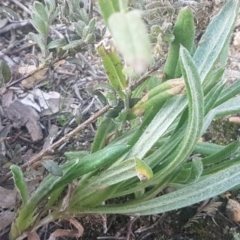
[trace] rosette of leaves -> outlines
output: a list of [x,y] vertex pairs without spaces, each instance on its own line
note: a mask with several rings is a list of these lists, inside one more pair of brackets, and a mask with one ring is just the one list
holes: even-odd
[[[62,173],[60,177],[50,174],[46,177],[32,195],[28,195],[23,176],[18,168],[12,167],[15,184],[22,198],[22,205],[18,210],[11,229],[10,239],[22,239],[31,231],[51,221],[61,218],[67,219],[84,214],[113,214],[144,215],[157,214],[191,205],[222,193],[238,185],[240,181],[240,157],[239,153],[240,141],[238,140],[226,146],[221,146],[216,144],[199,142],[199,139],[211,123],[214,118],[226,116],[240,111],[239,101],[240,81],[236,81],[233,86],[227,86],[224,77],[224,69],[227,58],[227,51],[231,34],[237,18],[240,4],[238,0],[229,0],[224,6],[218,15],[211,21],[202,38],[207,40],[199,45],[193,54],[185,47],[180,45],[175,61],[179,64],[181,76],[177,79],[172,79],[158,84],[142,97],[129,111],[143,110],[141,122],[138,118],[138,114],[133,114],[132,120],[123,119],[122,123],[106,116],[102,117],[96,134],[91,153],[81,152],[65,152],[67,162],[60,166]],[[114,68],[115,57],[107,56],[104,68],[114,72],[117,80],[111,83],[113,90],[128,82],[121,78],[117,78],[119,68]],[[175,191],[163,195],[159,195],[167,186],[173,186]],[[119,197],[124,197],[121,203],[110,204],[107,200],[113,200]],[[66,187],[74,181],[75,188],[66,194]],[[177,87],[181,87],[185,91],[172,91]],[[45,213],[40,213],[39,207],[47,209]]]
[[[37,43],[41,51],[42,55],[41,60],[45,61],[49,58],[51,58],[51,53],[54,49],[58,54],[63,55],[70,50],[78,51],[88,44],[91,44],[95,42],[95,24],[96,22],[94,18],[90,19],[85,9],[81,7],[80,0],[68,1],[63,3],[56,6],[55,0],[45,0],[43,5],[41,2],[35,1],[33,5],[32,16],[32,23],[39,34],[31,33],[29,35],[32,40]],[[50,35],[50,28],[54,28],[53,24],[59,17],[66,24],[67,28],[65,32],[63,33],[61,38],[52,39]]]
[[57,10],[55,0],[44,0],[44,5],[40,2],[36,1],[34,2],[31,16],[32,18],[32,23],[38,33],[30,33],[29,36],[33,41],[37,43],[41,51],[42,56],[40,60],[45,61],[50,57],[50,53],[47,44],[48,46],[48,39],[50,28],[57,15]]

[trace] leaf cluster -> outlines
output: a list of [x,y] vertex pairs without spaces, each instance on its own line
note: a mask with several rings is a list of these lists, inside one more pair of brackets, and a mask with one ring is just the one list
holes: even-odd
[[[193,23],[193,16],[188,8],[183,8],[180,12],[175,27],[174,35],[175,39],[171,44],[164,71],[166,75],[165,79],[160,79],[155,76],[150,78],[132,92],[131,86],[134,84],[132,76],[123,73],[125,68],[115,48],[106,49],[102,44],[98,46],[108,78],[111,87],[103,86],[110,93],[115,93],[107,97],[108,103],[112,103],[110,111],[115,111],[113,115],[108,113],[99,120],[97,133],[92,146],[91,153],[81,152],[65,152],[67,162],[60,166],[61,174],[57,175],[49,174],[31,196],[26,193],[26,189],[22,175],[17,167],[11,167],[18,190],[22,193],[22,205],[12,226],[11,233],[11,239],[24,236],[25,232],[39,227],[50,221],[60,218],[69,218],[83,214],[106,213],[113,214],[144,215],[157,214],[187,206],[215,196],[238,185],[240,180],[239,172],[240,168],[239,140],[225,146],[209,143],[203,143],[199,140],[214,118],[226,116],[240,111],[239,101],[240,85],[239,80],[232,86],[227,86],[224,76],[224,69],[227,59],[227,52],[229,41],[238,14],[239,0],[229,0],[218,15],[212,20],[202,38],[203,42],[193,49],[194,33],[194,26],[189,27],[187,23]],[[141,62],[143,54],[150,45],[145,26],[134,10],[127,12],[127,0],[111,1],[108,6],[104,0],[98,0],[102,15],[115,39],[116,48],[120,51],[129,66],[136,75],[151,64],[148,57],[146,61]],[[43,219],[39,219],[40,214],[38,210],[40,204],[52,209]],[[75,188],[63,198],[65,188],[75,180]],[[109,200],[118,198],[123,196],[127,201],[117,204],[109,204]],[[174,187],[175,191],[162,195],[162,190],[169,186]],[[138,26],[140,33],[146,35],[140,38],[137,32],[129,31],[134,26]],[[114,23],[113,19],[122,19],[123,26],[119,28],[119,22]],[[186,35],[187,39],[180,33],[190,31]],[[79,35],[83,34],[82,27],[79,31]],[[127,29],[128,24],[132,26]]]
[[[32,16],[32,22],[34,26],[38,33],[30,33],[29,36],[33,41],[37,43],[41,51],[40,61],[45,62],[50,60],[54,57],[63,57],[72,52],[79,51],[89,44],[95,43],[96,37],[95,30],[95,26],[96,22],[95,18],[90,18],[85,9],[81,7],[80,0],[68,1],[64,1],[56,5],[55,0],[45,0],[43,5],[41,2],[35,1],[33,5]],[[55,25],[59,20],[64,23],[66,28],[65,33],[59,33],[54,37],[52,37]]]

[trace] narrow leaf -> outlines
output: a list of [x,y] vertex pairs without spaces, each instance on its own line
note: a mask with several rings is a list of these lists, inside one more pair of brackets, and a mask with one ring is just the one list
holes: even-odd
[[105,71],[108,77],[108,79],[111,85],[123,100],[125,97],[124,93],[123,93],[127,86],[127,82],[126,78],[123,73],[123,67],[122,62],[120,58],[116,52],[115,49],[106,50],[104,46],[103,45],[99,45],[97,49],[98,49],[98,53],[101,55]]
[[64,50],[72,49],[76,47],[81,47],[85,44],[83,40],[81,39],[77,40],[72,41],[68,44],[62,47],[63,51]]
[[110,118],[106,118],[104,119],[103,119],[98,127],[98,129],[93,142],[91,152],[93,153],[101,149],[107,144],[108,138],[109,138],[111,133],[115,130],[116,130],[116,126],[119,126]]
[[41,161],[42,165],[47,169],[48,173],[49,171],[52,175],[57,176],[61,176],[63,175],[63,171],[62,170],[54,161],[50,160],[43,160]]
[[26,184],[24,179],[23,174],[21,170],[18,166],[14,165],[13,164],[10,168],[12,172],[15,186],[19,192],[22,200],[23,206],[26,204],[29,198],[29,197]]
[[200,178],[203,172],[203,164],[201,159],[197,158],[196,158],[192,160],[191,165],[191,174],[187,181],[188,185],[190,183],[197,182]]
[[38,14],[42,19],[45,23],[48,23],[48,15],[42,3],[41,3],[37,1],[35,1],[33,5],[34,10],[33,8],[33,10],[37,13],[38,13]]
[[56,8],[56,4],[55,0],[44,0],[47,7],[48,13],[48,14],[52,14],[55,10]]
[[90,209],[85,210],[81,209],[82,213],[109,213],[137,215],[146,215],[157,214],[182,208],[205,200],[218,195],[230,189],[239,184],[240,180],[240,164],[236,164],[218,172],[207,177],[201,181],[194,183],[187,187],[165,195],[156,198],[145,202],[134,205],[124,206],[110,206],[98,207]]
[[[136,143],[130,151],[128,157],[137,157],[141,159],[142,159],[155,143],[165,132],[179,115],[185,107],[186,105],[186,100],[187,99],[182,96],[181,96],[169,99],[161,109],[156,115],[152,121],[147,125],[145,129],[140,129],[141,133]],[[137,132],[134,137],[134,140],[136,137]]]
[[194,153],[204,155],[202,156],[206,156],[211,155],[216,153],[222,149],[224,148],[224,146],[212,143],[206,142],[198,142],[194,150]]
[[35,42],[37,43],[40,48],[43,55],[45,56],[47,52],[45,51],[47,50],[45,45],[45,41],[42,35],[41,34],[37,34],[30,32],[29,35],[30,39],[31,39]]
[[222,68],[217,68],[219,69],[215,69],[209,72],[204,83],[203,84],[204,94],[206,95],[219,81],[223,78],[224,70],[226,69]]
[[1,61],[0,62],[0,77],[2,74],[3,80],[4,83],[8,83],[10,81],[11,77],[12,76],[11,71],[7,63],[3,60]]
[[129,147],[125,145],[112,145],[101,150],[93,154],[90,154],[84,158],[76,158],[76,159],[66,163],[62,166],[63,176],[59,177],[51,175],[49,175],[45,178],[26,204],[21,210],[20,208],[19,214],[16,220],[16,223],[20,231],[24,230],[29,227],[32,223],[34,214],[37,209],[38,204],[44,199],[51,194],[51,193],[59,188],[61,188],[71,182],[75,179],[81,177],[81,176],[97,169],[113,162],[126,152]]
[[98,0],[98,3],[100,8],[101,14],[106,23],[107,24],[108,24],[108,20],[111,15],[116,12],[119,12],[120,10],[119,6],[119,2],[115,0]]
[[220,97],[215,105],[215,107],[225,102],[234,97],[238,94],[240,93],[240,79],[237,80],[228,87],[225,89],[223,91],[220,96]]
[[32,14],[32,21],[33,25],[40,34],[46,37],[48,34],[48,30],[46,22],[44,22],[44,20],[38,15],[39,14],[33,11]]
[[234,153],[235,153],[237,149],[238,149],[240,145],[240,141],[239,140],[232,143],[231,143],[219,151],[214,154],[211,155],[202,159],[203,164],[205,165],[212,164],[220,162],[224,159],[225,159],[229,157]]
[[53,49],[57,48],[58,49],[66,45],[67,43],[66,39],[64,38],[60,39],[58,39],[51,41],[48,45],[48,49]]
[[200,43],[194,55],[194,59],[195,63],[198,67],[199,73],[203,81],[209,72],[213,67],[217,61],[223,49],[228,42],[229,39],[235,24],[236,19],[238,15],[238,10],[240,2],[237,0],[228,0],[217,16],[216,15],[207,28],[200,41]]
[[153,177],[153,173],[151,168],[143,161],[142,160],[137,158],[136,161],[136,167],[137,175],[140,180],[141,181],[148,180],[152,178]]
[[214,86],[205,98],[205,115],[213,108],[223,89],[226,83],[225,81],[222,81],[220,82]]
[[187,7],[181,9],[177,18],[177,20],[173,30],[174,38],[175,36],[174,40],[170,45],[170,46],[167,59],[164,68],[164,73],[166,74],[166,78],[169,79],[179,77],[181,76],[181,73],[179,65],[179,53],[180,45],[184,46],[190,53],[193,47],[195,31],[194,24],[194,17],[192,11]]
[[86,28],[86,24],[82,21],[78,21],[78,22],[73,23],[76,33],[82,38],[83,38],[83,30],[85,26]]

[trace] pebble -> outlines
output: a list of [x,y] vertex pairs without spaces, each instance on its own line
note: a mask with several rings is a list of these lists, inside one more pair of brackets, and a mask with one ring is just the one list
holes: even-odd
[[240,32],[236,32],[234,37],[233,44],[236,48],[240,48]]
[[230,199],[228,199],[228,200],[225,211],[227,216],[228,216],[228,218],[234,222],[240,222],[240,203],[238,201]]
[[240,117],[230,117],[229,120],[229,122],[237,124],[240,124]]

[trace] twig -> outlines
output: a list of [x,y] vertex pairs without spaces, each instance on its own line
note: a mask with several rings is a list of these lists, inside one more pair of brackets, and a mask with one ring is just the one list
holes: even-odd
[[0,34],[2,34],[11,30],[21,28],[19,27],[23,27],[27,25],[31,24],[30,20],[22,20],[24,21],[20,21],[18,22],[12,23],[1,29],[0,30]]
[[20,2],[17,0],[10,0],[17,5],[19,6],[17,7],[19,7],[30,15],[31,15],[31,10],[30,10]]
[[134,217],[129,221],[128,225],[127,232],[126,240],[130,240],[131,238],[130,239],[131,235],[133,235],[132,230],[133,223],[140,217]]
[[15,45],[16,37],[15,31],[12,29],[11,32],[11,38],[9,44],[7,48],[7,51],[13,47]]
[[4,53],[1,51],[0,52],[0,59],[2,59],[7,62],[7,64],[11,67],[15,65],[14,61],[10,58]]
[[77,55],[87,66],[88,64],[88,66],[93,73],[95,74],[95,71],[92,66],[87,60],[83,54],[79,53]]
[[159,60],[151,70],[149,71],[139,79],[136,83],[131,86],[131,90],[133,91],[134,90],[140,85],[147,79],[149,78],[149,75],[157,70],[162,66],[164,62],[163,60]]
[[24,76],[12,82],[11,82],[4,87],[7,89],[16,84],[17,84],[23,80],[35,74],[39,71],[40,71],[45,68],[51,65],[51,66],[58,62],[62,60],[63,59],[59,59],[55,60],[48,65],[43,65],[39,67],[34,71],[29,74],[27,74]]
[[[110,107],[111,106],[107,105],[93,115],[87,120],[81,124],[73,130],[56,142],[52,144],[52,145],[45,149],[44,149],[34,156],[26,163],[21,166],[22,171],[23,170],[32,165],[38,161],[42,159],[42,157],[53,152],[54,150],[62,144],[66,142],[84,128],[88,125],[92,123],[94,121],[99,117],[108,111]],[[6,181],[7,180],[12,176],[11,172],[10,172],[4,176],[4,177],[0,182],[0,184]]]
[[114,240],[126,240],[126,238],[125,237],[121,237],[109,236],[100,236],[102,237],[97,237],[97,239],[101,239],[106,240],[108,239],[111,240],[109,239]]
[[26,75],[14,81],[9,83],[10,84],[7,84],[5,88],[7,89],[16,84],[17,84],[27,78],[35,74],[37,74],[35,73],[41,70],[47,66],[42,66],[38,68],[34,71],[29,74]]

